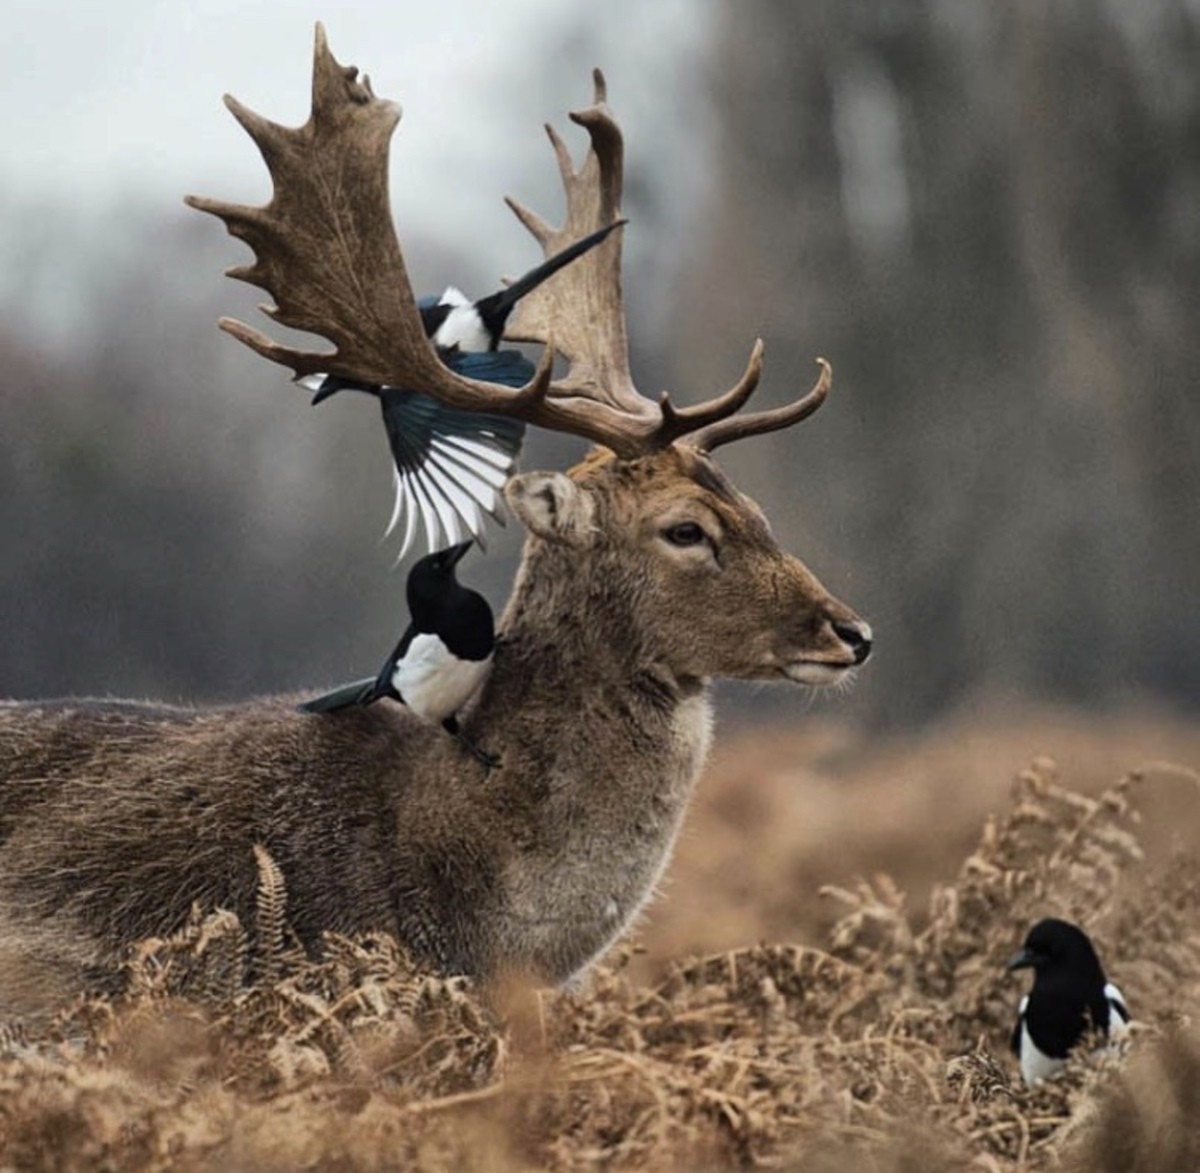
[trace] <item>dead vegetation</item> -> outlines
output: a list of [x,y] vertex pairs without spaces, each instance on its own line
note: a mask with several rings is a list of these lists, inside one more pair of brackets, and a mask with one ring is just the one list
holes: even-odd
[[[259,851],[260,897],[254,926],[219,910],[200,909],[173,938],[143,942],[129,957],[123,997],[81,1000],[35,1037],[11,1023],[0,1041],[0,1167],[18,1169],[620,1169],[776,1167],[797,1170],[1139,1170],[1200,1168],[1200,1043],[1192,1028],[1200,991],[1200,869],[1189,845],[1196,831],[1175,821],[1178,842],[1146,853],[1138,815],[1157,789],[1198,785],[1188,771],[1129,774],[1095,795],[1075,791],[1048,760],[1020,772],[1003,815],[989,819],[956,875],[937,884],[920,910],[883,874],[823,891],[833,919],[823,947],[766,943],[665,966],[652,982],[638,975],[629,946],[577,993],[540,993],[515,980],[499,991],[419,972],[389,937],[330,938],[320,963],[303,959],[286,930],[286,882],[268,855]],[[1138,1026],[1121,1061],[1079,1056],[1059,1080],[1030,1092],[1021,1086],[1006,1044],[1020,987],[1002,968],[1032,920],[1051,912],[1086,926],[1130,1001]]]

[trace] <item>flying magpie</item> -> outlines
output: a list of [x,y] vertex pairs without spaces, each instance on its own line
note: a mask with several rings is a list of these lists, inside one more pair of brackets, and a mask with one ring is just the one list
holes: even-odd
[[425,330],[440,352],[459,350],[467,352],[495,351],[499,346],[507,321],[519,300],[559,270],[603,241],[615,228],[627,222],[622,218],[578,240],[498,291],[472,303],[463,293],[453,286],[447,288],[440,298],[423,298],[418,304]]
[[399,701],[423,718],[439,722],[475,756],[490,767],[496,760],[469,742],[459,729],[455,715],[483,684],[491,668],[495,637],[493,613],[483,596],[457,582],[455,567],[473,543],[469,540],[421,558],[412,567],[405,586],[411,622],[376,677],[354,682],[300,705],[308,713],[329,713],[352,707],[369,705],[384,697]]
[[1124,998],[1116,986],[1108,982],[1091,941],[1079,927],[1062,919],[1048,918],[1037,922],[1030,930],[1020,951],[1008,961],[1007,969],[1033,968],[1035,978],[1030,992],[1021,1000],[1011,1042],[1013,1051],[1018,1057],[1024,1081],[1028,1087],[1059,1072],[1068,1053],[1091,1028],[1114,1040],[1124,1033],[1130,1017]]
[[[392,533],[403,511],[407,523],[399,557],[403,557],[412,542],[419,516],[430,550],[443,543],[456,543],[466,534],[484,542],[483,512],[503,523],[501,490],[519,455],[526,424],[509,416],[450,408],[421,390],[377,385],[319,373],[298,380],[313,392],[313,405],[344,389],[362,390],[379,398],[395,466],[396,503],[386,533]],[[524,386],[536,370],[518,350],[498,349],[506,323],[520,299],[568,264],[602,242],[623,220],[619,220],[573,243],[500,290],[472,303],[456,287],[448,287],[440,297],[424,297],[417,304],[427,336],[433,341],[444,364],[463,376],[513,387]]]

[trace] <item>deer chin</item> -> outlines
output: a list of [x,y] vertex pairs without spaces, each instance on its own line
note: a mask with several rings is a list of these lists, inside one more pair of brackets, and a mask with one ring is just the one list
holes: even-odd
[[848,680],[852,674],[853,665],[840,665],[808,660],[796,660],[781,666],[780,671],[784,678],[794,683],[820,687],[835,685]]

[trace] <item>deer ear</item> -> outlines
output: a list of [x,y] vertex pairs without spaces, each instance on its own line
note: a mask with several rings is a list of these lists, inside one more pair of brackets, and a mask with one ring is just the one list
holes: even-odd
[[558,472],[531,472],[510,478],[505,487],[505,496],[512,510],[529,531],[541,538],[581,548],[591,544],[594,534],[594,504],[589,494],[570,478]]

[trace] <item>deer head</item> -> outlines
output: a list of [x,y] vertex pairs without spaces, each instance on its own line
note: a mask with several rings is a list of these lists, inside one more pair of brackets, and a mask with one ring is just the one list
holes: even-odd
[[867,657],[871,632],[848,607],[834,599],[800,561],[781,551],[759,506],[737,490],[705,452],[686,444],[674,444],[659,452],[625,461],[599,449],[570,474],[532,473],[511,480],[507,498],[531,535],[522,574],[521,612],[541,582],[557,593],[564,582],[579,579],[591,587],[581,621],[641,642],[645,654],[679,680],[717,676],[821,685],[834,682]]

